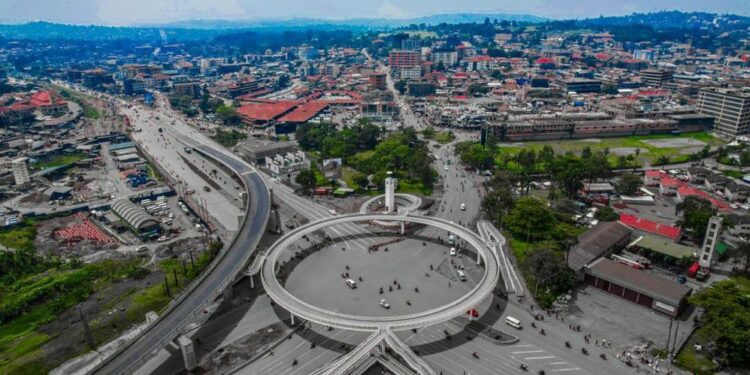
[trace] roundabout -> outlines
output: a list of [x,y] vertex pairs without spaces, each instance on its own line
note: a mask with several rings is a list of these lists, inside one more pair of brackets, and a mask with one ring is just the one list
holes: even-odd
[[[288,233],[277,241],[268,251],[261,268],[261,279],[268,296],[281,307],[295,316],[326,326],[357,331],[395,331],[419,328],[443,322],[464,314],[478,305],[493,292],[499,280],[499,262],[495,255],[476,234],[469,230],[442,219],[422,216],[400,216],[384,214],[353,214],[332,217],[308,224]],[[406,222],[436,227],[456,235],[472,247],[484,263],[484,273],[473,288],[458,298],[442,305],[419,312],[392,316],[374,316],[350,314],[330,310],[304,301],[288,291],[277,278],[277,274],[282,256],[299,239],[316,231],[332,226],[348,223],[371,223],[375,221]]]

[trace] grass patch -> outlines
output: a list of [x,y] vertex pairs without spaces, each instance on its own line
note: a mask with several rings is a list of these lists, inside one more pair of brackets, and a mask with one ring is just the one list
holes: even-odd
[[349,188],[353,189],[358,190],[362,187],[355,183],[354,178],[355,177],[359,175],[359,172],[349,167],[343,167],[342,170],[342,179],[346,184]]
[[675,357],[675,364],[681,368],[690,371],[695,374],[702,375],[710,375],[715,373],[717,369],[716,365],[710,359],[695,351],[692,343],[688,342],[680,353]]
[[70,154],[65,154],[57,155],[53,156],[46,160],[38,162],[33,165],[35,169],[40,170],[55,167],[67,165],[75,163],[86,158],[85,154],[77,153],[72,153]]
[[533,248],[533,244],[525,241],[510,237],[510,247],[513,254],[519,264],[523,262],[526,258],[526,254]]
[[94,107],[83,102],[81,103],[83,111],[83,116],[90,119],[95,120],[99,119],[101,116],[100,112]]
[[397,192],[402,193],[409,193],[413,194],[415,193],[424,195],[428,196],[432,194],[432,189],[426,187],[420,182],[414,182],[414,183],[404,180],[398,180],[398,187]]
[[32,249],[34,245],[33,244],[36,234],[36,229],[33,221],[29,219],[25,219],[21,225],[16,226],[9,228],[0,229],[0,245],[12,249]]
[[726,176],[731,177],[737,179],[742,179],[744,176],[746,174],[739,170],[722,170],[722,174]]
[[[558,153],[572,152],[579,154],[584,147],[588,147],[594,152],[610,149],[609,160],[611,165],[616,166],[617,157],[612,150],[619,148],[627,148],[640,149],[639,160],[655,165],[660,156],[667,155],[670,159],[670,164],[690,161],[690,154],[680,154],[681,150],[699,146],[673,147],[657,147],[645,142],[650,140],[669,139],[692,139],[703,142],[711,146],[724,146],[726,142],[706,132],[699,132],[676,135],[664,134],[644,136],[634,136],[614,138],[596,138],[600,141],[594,142],[579,140],[536,141],[522,142],[522,147],[511,144],[503,144],[499,145],[496,161],[499,165],[504,164],[502,154],[506,153],[512,155],[518,154],[521,149],[532,149],[539,152],[546,144],[550,146]],[[508,167],[512,168],[514,163],[510,162]]]
[[246,138],[246,135],[243,133],[234,129],[228,131],[218,128],[215,135],[213,137],[217,142],[223,146],[228,147],[233,147],[237,145],[240,141]]

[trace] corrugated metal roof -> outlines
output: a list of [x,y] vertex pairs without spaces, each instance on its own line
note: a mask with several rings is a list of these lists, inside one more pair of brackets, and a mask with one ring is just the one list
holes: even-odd
[[600,258],[588,266],[587,273],[593,276],[613,282],[619,285],[661,301],[668,303],[674,306],[678,306],[682,300],[688,296],[692,290],[691,288],[679,283],[675,280],[669,280],[654,275],[646,271],[636,269],[631,267],[611,260],[606,258]]

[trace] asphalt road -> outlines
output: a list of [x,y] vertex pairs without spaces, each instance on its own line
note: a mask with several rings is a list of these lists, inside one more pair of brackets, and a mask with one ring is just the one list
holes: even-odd
[[[263,178],[255,171],[236,157],[220,151],[216,151],[211,147],[198,144],[201,150],[234,170],[240,177],[247,188],[249,200],[247,213],[237,236],[231,246],[220,255],[195,283],[195,287],[180,296],[143,335],[108,360],[94,372],[100,374],[127,374],[133,372],[159,350],[179,335],[181,331],[199,315],[204,313],[204,309],[218,297],[226,287],[244,267],[264,232],[270,211],[270,197]],[[191,143],[196,144],[202,138],[193,138]]]

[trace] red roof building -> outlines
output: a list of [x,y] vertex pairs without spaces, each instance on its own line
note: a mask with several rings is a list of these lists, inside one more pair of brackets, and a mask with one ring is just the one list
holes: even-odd
[[710,195],[705,191],[690,187],[686,185],[681,185],[677,190],[677,200],[681,201],[690,196],[696,196],[707,200],[711,202],[714,207],[721,211],[728,212],[732,210],[731,206],[726,202],[715,198]]
[[329,103],[321,100],[314,100],[301,105],[277,120],[278,122],[293,123],[305,123],[329,107]]
[[295,100],[281,100],[283,101],[269,102],[254,102],[243,105],[236,111],[242,119],[242,121],[250,125],[254,125],[265,126],[285,115],[290,112],[300,104],[300,102]]
[[668,238],[674,241],[678,240],[681,235],[681,229],[677,227],[672,226],[637,217],[632,215],[621,213],[619,221],[624,224],[634,229]]

